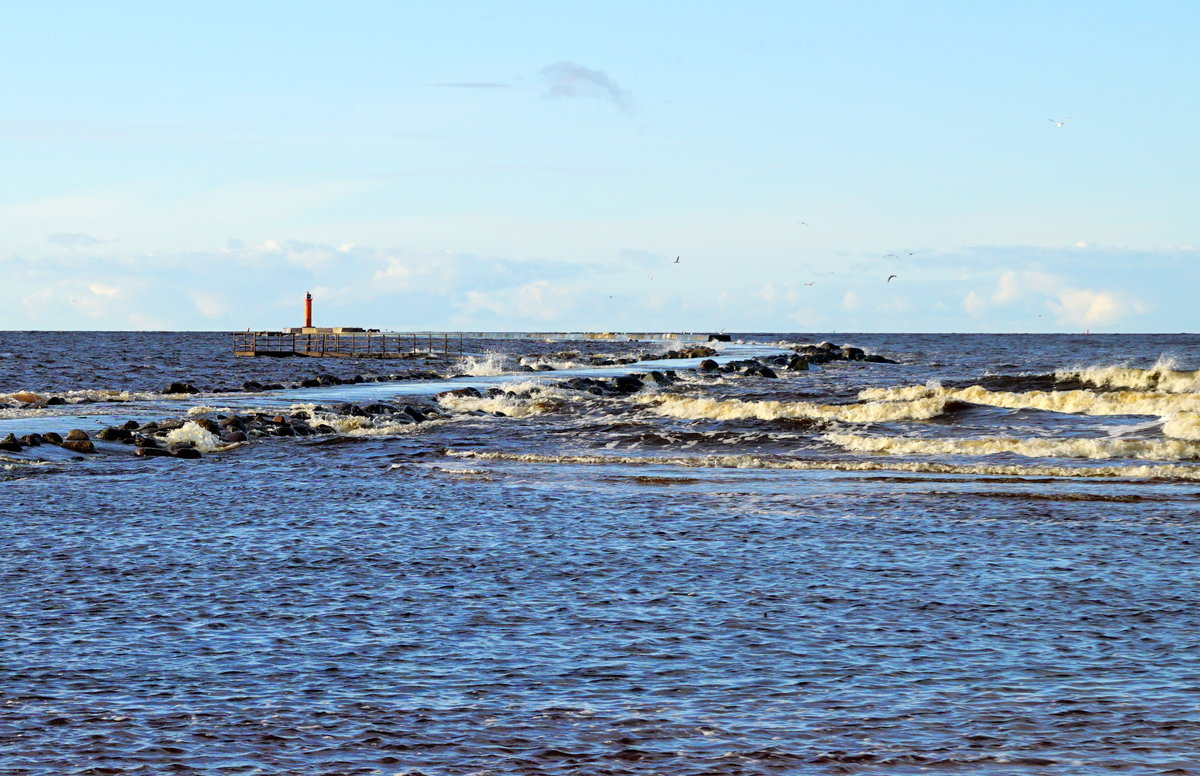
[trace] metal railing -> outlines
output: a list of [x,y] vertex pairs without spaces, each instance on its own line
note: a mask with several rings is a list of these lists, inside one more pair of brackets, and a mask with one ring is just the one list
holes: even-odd
[[246,331],[232,333],[233,354],[237,356],[287,356],[365,358],[410,358],[428,355],[460,355],[464,352],[462,332],[346,332],[324,333],[262,332]]

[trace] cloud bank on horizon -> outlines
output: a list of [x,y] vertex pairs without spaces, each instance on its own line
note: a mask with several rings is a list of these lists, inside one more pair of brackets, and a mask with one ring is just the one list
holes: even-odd
[[1023,332],[1153,328],[1175,315],[1154,284],[1121,284],[1118,275],[1085,271],[1096,263],[1137,264],[1189,285],[1200,280],[1200,252],[1190,249],[1154,255],[1075,248],[1072,263],[1083,270],[1065,266],[1058,251],[1007,246],[977,247],[961,253],[929,255],[899,266],[894,259],[844,260],[834,272],[818,261],[766,279],[735,269],[698,271],[666,254],[626,248],[604,262],[583,263],[372,247],[350,243],[327,245],[294,240],[230,241],[220,249],[176,254],[129,253],[97,241],[64,247],[53,245],[38,253],[0,258],[0,271],[7,279],[9,303],[0,308],[0,328],[233,330],[279,328],[298,324],[304,293],[314,293],[318,325],[352,325],[384,329],[563,330],[898,331],[940,331],[945,320],[987,322],[976,330]]
[[1187,30],[1198,28],[1200,7],[1089,8],[1087,29],[1068,8],[939,8],[887,2],[861,9],[768,2],[741,9],[619,2],[600,10],[539,3],[525,15],[497,15],[485,3],[452,9],[379,6],[329,16],[298,8],[283,18],[266,8],[185,18],[185,9],[148,7],[136,31],[86,7],[66,18],[31,5],[11,12],[11,55],[29,66],[10,85],[0,148],[8,185],[0,199],[0,271],[5,280],[0,329],[242,329],[294,325],[304,292],[313,291],[321,323],[389,328],[813,331],[1200,331],[1200,313],[1191,301],[1200,228],[1195,218],[1200,108],[1185,98],[1200,73]]

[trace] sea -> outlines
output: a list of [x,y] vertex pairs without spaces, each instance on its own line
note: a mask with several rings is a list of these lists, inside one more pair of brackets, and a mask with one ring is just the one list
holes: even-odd
[[[234,358],[227,333],[0,332],[0,439],[0,545],[0,774],[294,774],[408,776],[543,774],[1200,774],[1200,335],[1062,335],[742,333],[703,352],[679,342],[468,340],[465,353],[392,360]],[[881,356],[876,361],[795,359],[825,341],[824,353]],[[44,441],[74,431],[88,435],[74,450]]]

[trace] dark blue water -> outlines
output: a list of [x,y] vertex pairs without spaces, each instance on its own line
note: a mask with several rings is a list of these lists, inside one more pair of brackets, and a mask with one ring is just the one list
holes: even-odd
[[[101,412],[216,417],[263,407],[366,400],[388,390],[443,417],[402,427],[333,417],[339,432],[303,438],[265,436],[191,460],[135,458],[116,443],[85,457],[35,447],[8,455],[0,501],[0,773],[457,774],[966,774],[1195,773],[1200,732],[1200,620],[1196,518],[1200,495],[1185,417],[1197,338],[978,338],[953,335],[840,337],[902,364],[839,363],[771,378],[680,371],[680,381],[627,396],[598,396],[561,387],[569,372],[489,377],[512,394],[434,401],[409,382],[254,395],[217,395],[22,409],[14,405],[0,424],[100,427]],[[921,387],[934,379],[942,411],[918,419],[927,407],[860,392]],[[172,378],[202,380],[224,357],[182,338],[201,366]],[[1134,370],[1081,390],[1073,373],[1120,364]],[[84,371],[54,389],[150,390],[152,386],[88,383]],[[1162,407],[1168,415],[1068,413],[1071,408]],[[945,392],[991,385],[975,405]],[[761,341],[813,342],[819,335],[766,335]],[[0,391],[33,389],[10,370]],[[1163,355],[1177,357],[1171,371],[1145,375]],[[878,446],[870,452],[847,448],[847,436]],[[1056,394],[1059,410],[1033,408],[1047,394]],[[1116,384],[1141,380],[1159,387],[1135,391]]]

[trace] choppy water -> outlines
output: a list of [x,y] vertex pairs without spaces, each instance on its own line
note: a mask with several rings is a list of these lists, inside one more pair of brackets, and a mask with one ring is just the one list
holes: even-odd
[[[1196,515],[1200,506],[1198,336],[755,335],[722,351],[723,362],[829,338],[894,358],[901,364],[842,363],[774,378],[694,371],[697,360],[597,368],[575,344],[504,342],[508,358],[481,355],[468,365],[232,360],[220,335],[0,335],[0,434],[97,429],[119,421],[306,412],[332,429],[309,437],[261,436],[231,447],[216,440],[200,460],[132,457],[133,446],[104,441],[90,457],[43,445],[0,456],[0,773],[457,774],[964,774],[1197,773],[1200,732],[1200,620]],[[248,380],[283,382],[337,369],[339,377],[423,368],[476,376],[169,398],[157,392],[171,380],[227,388]],[[573,379],[674,368],[678,378],[619,395]],[[419,424],[354,415],[337,404],[383,401],[420,407],[432,418]],[[467,385],[500,391],[434,400],[431,393]],[[522,357],[566,370],[512,374]],[[44,406],[55,391],[72,402]]]

